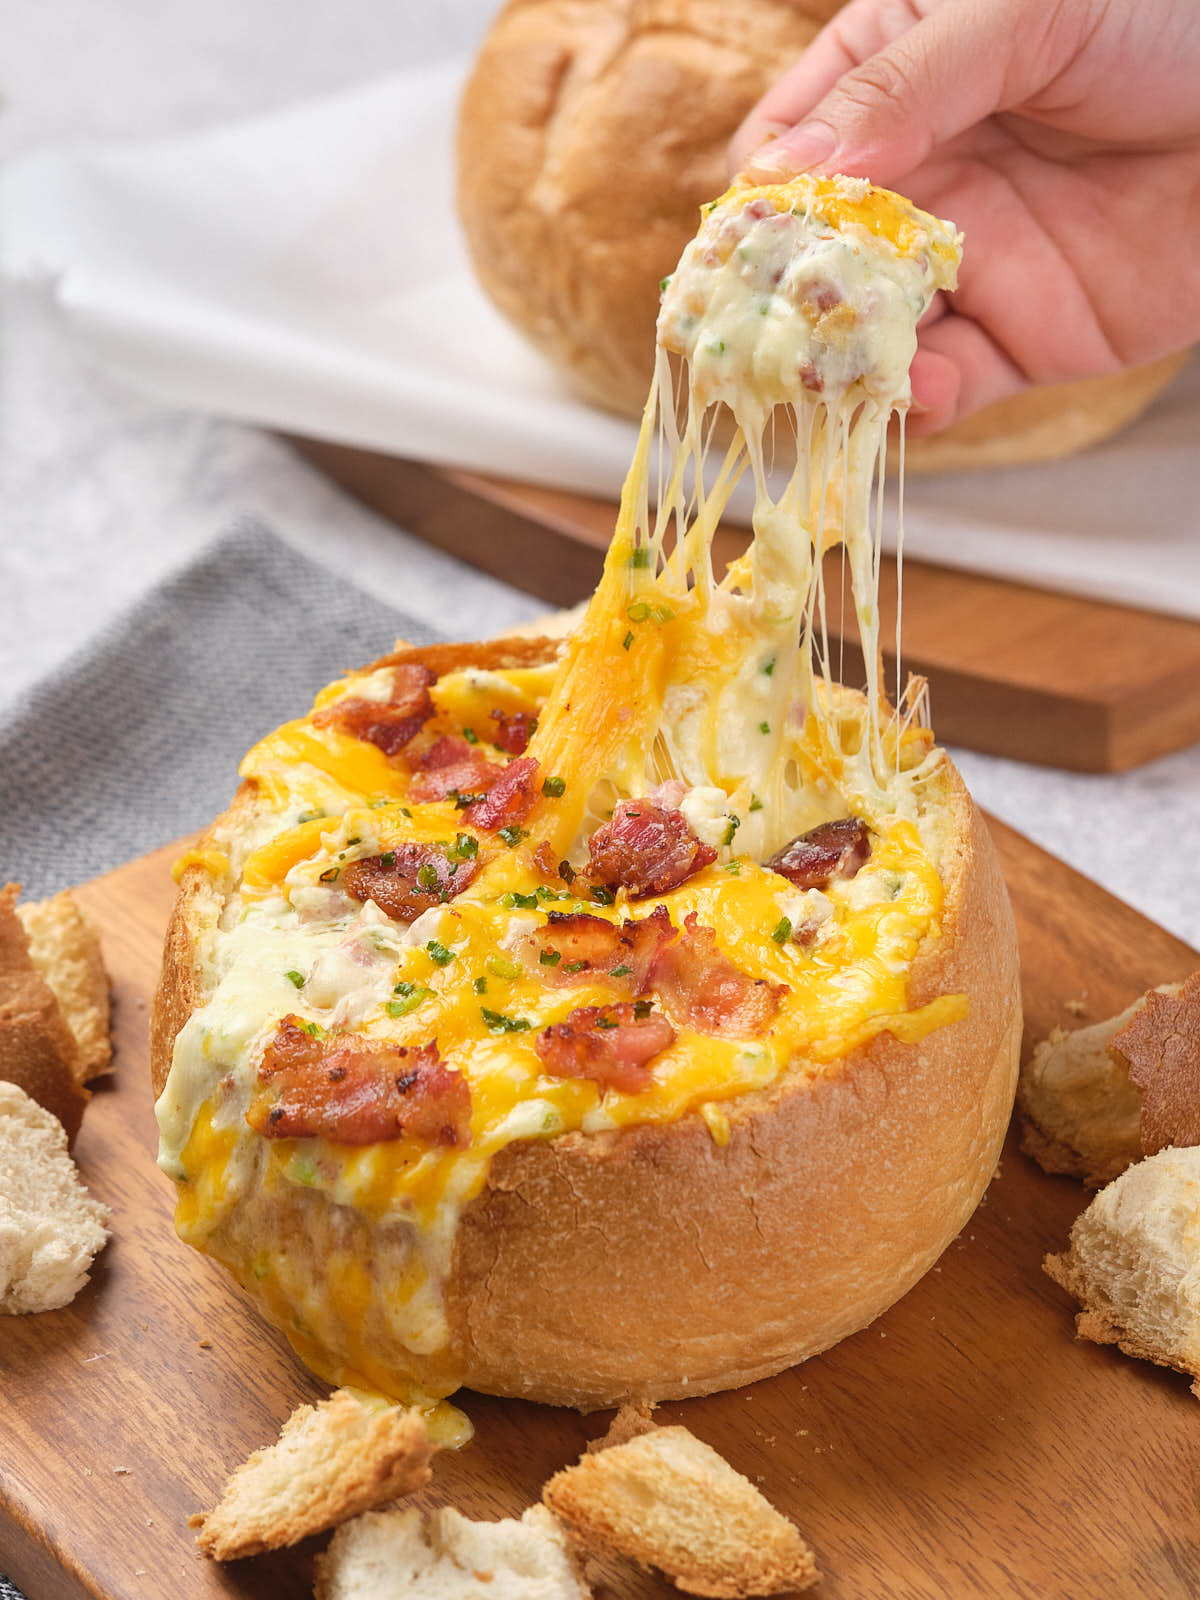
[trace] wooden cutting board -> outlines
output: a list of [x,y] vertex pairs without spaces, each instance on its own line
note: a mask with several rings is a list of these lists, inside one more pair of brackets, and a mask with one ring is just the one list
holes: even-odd
[[[926,1279],[872,1327],[801,1367],[743,1390],[661,1408],[718,1448],[804,1530],[820,1557],[822,1600],[1189,1600],[1200,1592],[1200,1407],[1183,1377],[1072,1339],[1072,1305],[1038,1269],[1044,1251],[1061,1247],[1086,1196],[1074,1182],[1043,1176],[1009,1141],[999,1173],[977,1214]],[[312,1555],[321,1542],[220,1568],[196,1556],[185,1517],[213,1501],[227,1471],[273,1437],[293,1406],[322,1392],[221,1270],[174,1239],[171,1187],[155,1168],[145,1029],[162,933],[173,896],[167,848],[83,887],[79,896],[100,926],[116,994],[116,1074],[94,1097],[75,1151],[92,1190],[112,1208],[113,1238],[74,1305],[42,1316],[0,1319],[0,1565],[37,1600],[195,1600],[235,1596],[295,1600],[310,1593]],[[1200,958],[1182,943],[998,822],[993,824],[1017,915],[1022,947],[1028,1046],[1055,1024],[1072,1026],[1113,1013],[1149,984],[1185,976]],[[467,1449],[438,1458],[428,1498],[485,1518],[518,1513],[609,1419],[468,1395],[462,1400],[478,1431]],[[677,1592],[646,1576],[607,1570],[602,1597],[662,1597]]]
[[[1200,623],[912,561],[904,563],[904,668],[928,677],[939,738],[980,751],[1077,771],[1122,771],[1200,741]],[[605,501],[396,458],[337,444],[291,437],[295,449],[359,498],[414,535],[556,606],[571,606],[593,590],[614,525],[616,507]],[[827,560],[826,590],[832,601],[832,637],[847,639],[845,682],[862,681],[854,617],[841,618],[841,562],[836,553]],[[896,671],[892,651],[897,586],[895,561],[883,562],[880,603],[887,672]],[[743,530],[724,528],[714,546],[719,568],[742,551],[748,538]]]

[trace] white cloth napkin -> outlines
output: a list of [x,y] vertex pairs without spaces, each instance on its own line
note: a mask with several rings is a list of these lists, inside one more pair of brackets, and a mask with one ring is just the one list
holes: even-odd
[[[77,146],[27,155],[0,179],[0,266],[9,278],[40,289],[79,348],[117,374],[165,399],[294,432],[615,498],[632,454],[634,426],[577,401],[559,375],[500,318],[474,282],[453,212],[453,124],[464,67],[453,62],[432,70],[390,76],[356,90],[226,128],[151,143]],[[908,556],[1200,619],[1200,362],[1194,361],[1144,419],[1113,441],[1066,462],[909,482],[905,506],[905,546]]]

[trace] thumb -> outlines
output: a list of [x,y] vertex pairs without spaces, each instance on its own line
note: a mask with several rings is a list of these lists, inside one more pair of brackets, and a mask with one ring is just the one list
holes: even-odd
[[748,159],[745,175],[761,180],[815,168],[892,183],[914,170],[937,147],[996,112],[1019,106],[1055,75],[1070,54],[1062,39],[1047,40],[1046,7],[1007,0],[946,0],[917,23],[843,75],[797,126],[789,129]]

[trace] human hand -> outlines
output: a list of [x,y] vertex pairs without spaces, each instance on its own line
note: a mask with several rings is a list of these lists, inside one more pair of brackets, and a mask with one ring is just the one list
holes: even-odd
[[850,0],[748,116],[730,144],[730,166],[764,182],[803,170],[848,173],[901,189],[926,210],[953,220],[965,233],[965,261],[953,303],[938,297],[922,324],[912,374],[914,405],[909,431],[925,434],[1029,386],[1108,374],[1179,349],[1200,337],[1200,6],[1190,0]]

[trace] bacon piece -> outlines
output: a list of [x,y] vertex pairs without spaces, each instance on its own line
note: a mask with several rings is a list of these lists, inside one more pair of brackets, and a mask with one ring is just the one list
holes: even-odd
[[461,1073],[443,1064],[434,1041],[416,1050],[350,1035],[312,1036],[294,1015],[285,1017],[267,1047],[258,1071],[259,1082],[278,1091],[274,1100],[266,1093],[256,1098],[246,1116],[251,1126],[266,1138],[316,1137],[339,1143],[362,1145],[408,1137],[430,1145],[461,1146],[469,1139],[470,1089]]
[[498,709],[493,709],[489,715],[497,723],[490,742],[511,755],[523,754],[537,725],[537,717],[534,713],[523,711],[507,714]]
[[[649,917],[625,920],[620,926],[587,913],[549,912],[547,925],[529,940],[529,966],[548,986],[559,987],[603,979],[632,997],[645,992],[649,971],[658,952],[677,933],[664,906],[658,906]],[[548,963],[542,960],[542,953],[558,953],[559,961]]]
[[465,809],[465,820],[472,826],[491,831],[523,821],[529,814],[539,797],[538,779],[539,767],[535,758],[518,757],[503,768],[484,794]]
[[866,823],[856,816],[822,824],[793,840],[764,865],[799,887],[823,889],[836,879],[852,879],[870,857],[870,841]]
[[438,739],[415,763],[420,770],[415,774],[409,790],[409,798],[418,802],[437,801],[459,793],[484,794],[502,775],[506,768],[489,761],[479,750],[457,735],[447,735]]
[[444,903],[463,891],[475,877],[479,867],[478,858],[453,862],[436,846],[407,842],[380,856],[362,858],[345,865],[341,877],[341,885],[353,899],[363,902],[370,899],[389,916],[409,923],[430,907]]
[[435,673],[422,665],[410,663],[393,668],[393,690],[385,702],[354,696],[346,697],[315,713],[312,720],[317,727],[335,727],[361,740],[373,743],[388,756],[394,756],[407,744],[434,713],[434,705],[428,689],[437,681]]
[[658,951],[649,974],[651,988],[658,993],[674,1020],[705,1034],[742,1039],[762,1033],[772,1021],[789,987],[763,979],[755,980],[732,964],[717,948],[714,929],[698,926],[695,912],[690,914],[678,939]]
[[698,839],[681,812],[644,799],[619,801],[610,820],[595,831],[589,842],[589,873],[595,880],[611,888],[623,887],[635,898],[668,891],[717,859],[717,850]]
[[649,1061],[672,1043],[676,1033],[667,1020],[644,1002],[575,1008],[562,1023],[551,1025],[538,1036],[534,1046],[549,1076],[592,1079],[603,1089],[614,1088],[630,1093],[642,1092],[650,1083]]

